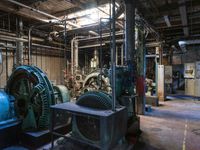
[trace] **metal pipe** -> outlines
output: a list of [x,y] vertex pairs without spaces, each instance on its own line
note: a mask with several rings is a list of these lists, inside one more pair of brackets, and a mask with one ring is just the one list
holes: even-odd
[[[47,13],[34,8],[23,4],[14,0],[6,0],[12,3],[25,8],[38,13],[43,15],[49,18],[55,19],[56,20],[61,21],[63,20],[57,17]],[[80,26],[71,22],[67,21],[68,24],[74,27],[80,27]]]
[[[19,66],[23,64],[23,41],[16,41],[16,48],[17,46],[16,51],[16,65]],[[23,23],[21,18],[18,18],[16,23],[17,23],[16,27],[17,31],[16,29],[17,33],[17,37],[19,38],[22,38],[23,33],[22,35],[23,29]]]
[[[66,51],[67,43],[67,32],[66,29],[67,31],[66,26],[66,21],[64,21],[64,48]],[[67,53],[65,50],[64,55],[64,66],[66,70],[67,64]],[[65,18],[66,20],[66,17]]]
[[[58,17],[52,15],[47,13],[34,8],[23,4],[14,0],[6,0],[12,3],[25,8],[38,13],[43,15],[49,18],[50,18],[60,21],[64,21]],[[81,26],[77,24],[72,23],[72,22],[64,20],[68,23],[66,24],[68,24],[74,27],[80,28]],[[94,35],[99,35],[97,33],[93,31],[90,31],[88,32]]]
[[[2,40],[13,41],[17,41],[28,42],[28,40],[26,39],[14,37],[10,36],[0,35],[0,39]],[[60,50],[64,51],[64,49],[56,47],[49,46],[33,43],[32,42],[32,46],[34,46],[46,48],[58,50]],[[12,48],[17,48],[15,47],[8,46],[6,47]],[[3,46],[5,47],[7,46]],[[67,49],[66,51],[68,51]]]
[[28,34],[28,65],[32,64],[31,54],[32,50],[32,43],[31,34],[33,26],[32,25],[29,29]]
[[78,49],[78,42],[76,39],[74,42],[74,61],[75,73],[76,75],[78,68],[79,64],[77,63],[79,63],[79,59],[78,54],[79,56]]
[[[152,55],[147,55],[144,57],[149,58],[159,58],[159,56],[155,54],[150,54]],[[168,54],[163,54],[163,58],[164,57],[168,56]]]
[[71,41],[71,74],[73,77],[74,73],[74,68],[73,70],[74,66],[74,53],[73,48],[74,50],[74,44],[73,46],[74,42],[74,37]]
[[97,49],[95,47],[94,54],[94,59],[96,62],[96,67],[100,66],[99,65],[99,53]]
[[116,65],[118,65],[118,50],[119,50],[117,45],[116,48]]
[[0,57],[1,61],[1,66],[0,77],[2,75],[4,68],[4,66],[3,61],[4,63],[3,58],[2,49],[0,49],[0,55],[1,59]]
[[116,23],[115,18],[115,0],[112,0],[112,42],[111,57],[111,63],[112,67],[111,71],[112,75],[112,110],[115,111],[116,111],[116,40],[115,42],[116,38],[115,32],[116,28],[115,23]]
[[[80,38],[84,38],[84,36],[76,36],[78,37],[74,37],[71,41],[71,73],[73,77],[74,73],[74,69],[75,65],[74,60],[76,57],[78,59],[78,48],[79,50],[78,45],[78,39]],[[74,43],[77,42],[75,45],[77,46],[75,48],[77,49],[75,53],[74,47]],[[78,60],[76,62],[76,67],[78,64]],[[75,55],[77,56],[74,56]]]
[[[8,48],[6,46],[6,82],[8,79]],[[6,44],[7,46],[7,41]]]
[[89,48],[98,47],[105,46],[105,43],[100,44],[88,45],[79,47],[79,49],[84,49]]
[[[110,33],[104,33],[106,34],[102,34],[102,36],[89,37],[87,38],[77,40],[79,41],[84,41],[89,40],[93,40],[101,38],[110,37],[111,36]],[[115,33],[116,36],[121,35],[123,35],[123,32],[121,31],[115,32],[116,34]]]
[[124,63],[124,45],[122,43],[121,48],[121,64],[123,67]]
[[103,68],[103,50],[102,45],[103,47],[102,43],[103,45],[102,40],[102,18],[100,18],[99,29],[100,43],[99,54],[100,64],[99,62],[100,72],[100,90],[102,87],[102,82]]

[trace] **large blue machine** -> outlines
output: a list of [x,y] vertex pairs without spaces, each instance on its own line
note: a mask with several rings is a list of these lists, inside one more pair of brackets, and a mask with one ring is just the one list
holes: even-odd
[[15,69],[10,76],[6,86],[5,91],[0,91],[0,142],[0,148],[4,147],[9,145],[9,137],[5,132],[16,132],[17,128],[11,128],[9,127],[18,125],[19,130],[23,132],[34,132],[49,129],[50,111],[50,105],[58,103],[68,102],[70,98],[69,97],[69,93],[66,87],[61,85],[53,87],[51,83],[46,75],[43,71],[38,68],[34,66],[29,66],[23,65],[25,66],[20,66]]

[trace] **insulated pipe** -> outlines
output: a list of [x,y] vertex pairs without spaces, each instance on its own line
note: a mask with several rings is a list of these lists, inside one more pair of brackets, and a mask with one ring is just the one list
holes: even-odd
[[[74,73],[74,68],[75,66],[77,71],[78,66],[78,48],[79,50],[78,45],[78,39],[83,38],[85,37],[83,36],[76,36],[78,37],[74,37],[71,41],[71,74],[73,77]],[[74,47],[75,45],[75,49]],[[75,60],[76,58],[77,60]]]
[[112,83],[112,110],[115,111],[116,111],[116,40],[115,42],[116,38],[115,32],[116,28],[115,23],[116,23],[115,16],[116,15],[115,12],[116,14],[115,9],[115,0],[112,0],[112,42],[111,57],[111,62],[112,70],[111,68],[112,77],[112,81],[111,79]]
[[78,68],[79,64],[78,66],[79,60],[78,54],[79,56],[78,49],[78,42],[76,39],[74,42],[74,61],[75,73],[77,73]]
[[74,39],[75,39],[74,37],[71,41],[71,74],[73,77],[74,73],[74,68],[73,70],[74,66],[73,68],[74,62],[74,53],[73,48],[74,50]]
[[121,48],[121,64],[123,67],[124,63],[124,45],[122,43]]
[[28,34],[28,64],[29,66],[32,62],[31,56],[32,46],[32,41],[31,34],[33,26],[32,25],[29,29]]
[[[96,67],[100,66],[99,65],[99,53],[97,49],[98,48],[95,48],[94,53],[94,58],[96,62]],[[102,63],[102,62],[101,61],[101,63]]]
[[117,45],[116,48],[116,65],[118,65],[118,50],[119,50]]
[[[17,41],[28,42],[28,40],[26,39],[14,37],[10,36],[0,35],[0,39],[2,40],[13,41]],[[64,49],[56,47],[48,46],[34,43],[31,45],[38,47],[40,47],[52,49],[64,51]],[[4,47],[12,48],[16,48],[17,47],[8,46],[4,45]],[[0,43],[1,46],[3,44],[1,43]]]

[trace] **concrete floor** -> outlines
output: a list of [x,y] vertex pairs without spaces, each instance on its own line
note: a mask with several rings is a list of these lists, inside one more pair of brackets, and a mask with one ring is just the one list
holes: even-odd
[[164,102],[160,102],[161,106],[159,107],[153,107],[151,112],[147,112],[145,116],[140,116],[141,122],[141,129],[143,132],[140,140],[141,142],[136,145],[135,149],[138,150],[200,150],[200,101],[195,100],[191,99],[173,99]]
[[[160,103],[161,107],[152,107],[152,112],[147,112],[145,116],[140,116],[142,134],[139,142],[134,146],[133,150],[200,150],[200,101],[189,99],[182,99],[178,98],[180,99],[175,99]],[[5,150],[25,150],[24,148],[20,147],[12,147]],[[49,145],[44,149],[48,149]]]

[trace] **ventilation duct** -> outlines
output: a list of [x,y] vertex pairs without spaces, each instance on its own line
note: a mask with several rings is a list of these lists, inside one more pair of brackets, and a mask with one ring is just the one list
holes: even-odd
[[186,41],[179,41],[178,43],[183,53],[187,52],[187,48],[185,47],[188,45],[193,45],[200,44],[200,40],[188,40]]

